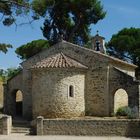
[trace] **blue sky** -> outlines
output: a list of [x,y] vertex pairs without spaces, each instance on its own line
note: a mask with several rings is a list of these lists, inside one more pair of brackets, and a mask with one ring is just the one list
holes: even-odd
[[[104,8],[107,12],[106,18],[96,24],[91,26],[91,35],[95,35],[97,30],[99,30],[100,35],[104,36],[107,42],[111,37],[112,35],[116,33],[120,30],[125,27],[135,27],[140,28],[140,0],[101,0],[102,4],[103,4]],[[8,43],[13,45],[13,48],[9,50],[7,54],[4,54],[0,52],[0,68],[4,68],[5,69],[11,67],[17,67],[21,61],[17,56],[15,53],[15,49],[21,45],[25,44],[33,40],[42,39],[44,38],[40,29],[43,23],[43,21],[39,21],[37,22],[36,22],[31,25],[26,25],[19,27],[15,31],[15,26],[8,27],[4,27],[1,22],[0,25],[0,42],[3,43]]]

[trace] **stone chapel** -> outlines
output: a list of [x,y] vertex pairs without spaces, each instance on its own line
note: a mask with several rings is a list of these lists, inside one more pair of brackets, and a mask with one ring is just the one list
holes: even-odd
[[[136,108],[139,116],[139,83],[135,77],[135,70],[137,66],[118,59],[112,57],[107,55],[104,43],[105,38],[100,36],[98,34],[92,38],[92,48],[88,49],[62,40],[53,46],[42,51],[25,61],[21,63],[22,69],[16,76],[8,80],[8,81],[4,88],[4,112],[14,117],[19,115],[27,119],[33,119],[39,116],[43,116],[45,118],[70,118],[74,117],[95,116],[112,116],[117,108],[121,106],[128,106],[131,108]],[[22,99],[17,100],[18,96],[22,96]]]

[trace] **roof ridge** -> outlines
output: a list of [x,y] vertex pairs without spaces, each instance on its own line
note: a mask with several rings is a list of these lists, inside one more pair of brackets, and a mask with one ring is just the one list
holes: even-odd
[[[66,54],[65,56],[62,52],[60,53],[65,60],[68,65],[68,66],[72,66],[71,65],[68,60]],[[70,57],[70,59],[71,59],[71,58]]]
[[67,57],[64,53],[63,55],[63,52],[59,52],[61,53],[57,53],[52,55],[48,57],[43,59],[35,64],[36,65],[31,66],[31,68],[73,68],[71,67],[75,68],[73,67],[78,68],[83,68],[87,69],[89,67],[85,66],[79,62],[73,59],[68,56]]

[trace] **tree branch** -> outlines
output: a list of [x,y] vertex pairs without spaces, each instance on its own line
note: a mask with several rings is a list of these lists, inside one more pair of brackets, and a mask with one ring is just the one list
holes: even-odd
[[75,26],[72,30],[68,38],[68,42],[69,40],[71,42],[74,34],[76,30],[77,30],[79,26],[81,21],[81,16],[80,18],[79,16],[78,21]]
[[2,0],[0,1],[5,2],[17,5],[17,6],[24,7],[30,9],[31,7],[26,4],[27,3],[23,4],[22,4],[12,0]]
[[0,23],[2,21],[5,15],[3,14],[0,20]]

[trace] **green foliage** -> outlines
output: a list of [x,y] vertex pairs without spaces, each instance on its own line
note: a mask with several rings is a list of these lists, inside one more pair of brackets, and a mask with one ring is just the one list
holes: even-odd
[[123,29],[116,34],[113,35],[111,39],[108,43],[107,45],[108,49],[108,53],[111,55],[121,59],[124,60],[131,62],[139,66],[140,66],[140,46],[139,48],[140,44],[140,28],[125,28]]
[[106,12],[103,11],[103,6],[102,6],[100,1],[98,0],[33,0],[32,4],[32,8],[34,11],[36,16],[33,17],[41,17],[45,18],[44,27],[40,29],[42,29],[44,37],[46,37],[49,42],[53,44],[57,42],[60,35],[63,34],[65,40],[78,44],[82,45],[86,43],[89,39],[90,27],[91,24],[96,24],[97,22],[105,17]]
[[5,71],[2,69],[0,69],[0,82],[4,82],[5,80]]
[[9,79],[13,77],[19,73],[22,69],[20,67],[18,68],[8,68],[5,73],[6,77],[6,79]]
[[116,116],[125,116],[129,119],[136,119],[138,116],[138,108],[136,107],[131,108],[126,106],[118,108],[117,113],[116,111]]
[[46,10],[49,6],[53,4],[53,0],[33,0],[32,5],[32,9],[34,10],[36,15],[39,16],[37,15],[42,16],[44,17],[46,14]]
[[4,52],[5,54],[8,50],[8,48],[12,48],[12,45],[8,44],[6,44],[2,43],[4,44],[0,43],[0,51]]
[[129,116],[131,113],[131,109],[129,107],[125,106],[123,107],[118,108],[117,113],[116,111],[116,116]]
[[20,67],[18,68],[9,68],[6,70],[0,69],[0,82],[5,82],[9,79],[13,77],[19,73],[22,69]]
[[0,76],[0,82],[3,82],[4,81],[3,77]]
[[22,47],[20,47],[16,49],[16,53],[18,54],[18,58],[19,57],[22,59],[27,59],[31,57],[44,49],[49,47],[48,41],[40,39],[41,40],[36,40],[21,46]]

